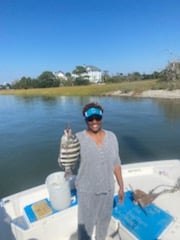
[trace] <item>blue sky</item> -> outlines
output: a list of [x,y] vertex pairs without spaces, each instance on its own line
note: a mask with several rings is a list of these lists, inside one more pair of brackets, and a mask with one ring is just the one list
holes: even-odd
[[180,59],[180,0],[73,0],[0,0],[0,83],[5,82],[11,82],[24,76],[29,77],[37,77],[44,71],[56,71],[71,72],[79,65],[93,65],[112,74],[121,73],[125,74],[137,71],[141,73],[149,73],[162,70],[168,63],[168,61]]

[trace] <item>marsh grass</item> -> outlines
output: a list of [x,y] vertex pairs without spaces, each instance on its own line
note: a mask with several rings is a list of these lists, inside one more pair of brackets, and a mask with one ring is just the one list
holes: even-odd
[[31,89],[22,89],[12,90],[14,89],[8,90],[2,90],[0,91],[0,95],[10,95],[31,96],[45,96],[49,97],[64,96],[101,96],[105,95],[110,94],[114,91],[119,91],[126,92],[133,91],[137,92],[139,91],[143,91],[154,88],[156,81],[154,80],[143,80],[145,81],[124,82],[116,84],[102,84],[98,85],[96,84],[85,86],[81,86],[61,87],[51,88]]
[[179,89],[180,89],[180,81],[168,81],[170,82],[166,81],[157,81],[156,83],[152,88],[153,90],[166,89],[170,91],[172,90]]

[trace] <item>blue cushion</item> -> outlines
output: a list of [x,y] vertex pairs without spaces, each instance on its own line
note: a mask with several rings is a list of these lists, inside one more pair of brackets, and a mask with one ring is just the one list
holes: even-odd
[[112,211],[112,215],[121,222],[123,226],[127,229],[135,236],[140,240],[156,240],[158,237],[166,228],[171,222],[174,218],[169,214],[163,210],[152,203],[143,208],[133,202],[133,195],[132,191],[129,191],[125,193],[125,198],[123,203],[118,203],[118,196],[115,196],[114,201],[114,206]]
[[[24,207],[24,209],[25,213],[28,218],[30,222],[30,223],[37,222],[35,221],[39,220],[33,210],[33,205],[39,203],[41,201],[43,201],[50,207],[51,211],[50,213],[44,216],[45,217],[49,216],[50,215],[54,214],[58,212],[60,212],[60,210],[55,210],[52,206],[50,202],[46,197],[45,199],[43,199],[37,202],[35,202]],[[71,207],[77,205],[77,197],[76,193],[77,194],[75,189],[71,190],[71,202],[69,207]]]

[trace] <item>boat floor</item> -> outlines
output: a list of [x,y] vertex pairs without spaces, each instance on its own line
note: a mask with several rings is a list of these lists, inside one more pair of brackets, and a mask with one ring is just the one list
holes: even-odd
[[[151,203],[147,206],[143,207],[130,201],[130,195],[134,190],[139,189],[147,193],[153,189],[157,192],[169,189],[173,186],[180,185],[180,160],[165,160],[163,161],[159,161],[139,163],[129,164],[123,165],[122,168],[126,197],[125,202],[120,205],[116,201],[112,213],[112,218],[108,232],[108,236],[107,239],[122,240],[152,240],[156,239],[167,240],[179,240],[180,236],[180,206],[179,202],[180,196],[180,188],[173,192],[168,192],[161,194]],[[45,184],[8,196],[2,199],[0,203],[0,240],[77,240],[77,235],[76,231],[77,227],[77,210],[78,206],[75,204],[68,208],[59,212],[45,216],[38,220],[31,222],[25,210],[27,206],[44,199],[48,199],[48,191],[47,187]],[[161,232],[154,227],[162,221]],[[146,220],[149,216],[150,222],[148,226]],[[117,194],[118,188],[116,184],[115,195]],[[129,204],[133,204],[129,208]],[[117,208],[121,213],[117,212]],[[162,217],[159,221],[158,217]],[[166,219],[163,223],[162,219]],[[144,238],[144,233],[147,236]],[[92,238],[94,240],[94,233]]]

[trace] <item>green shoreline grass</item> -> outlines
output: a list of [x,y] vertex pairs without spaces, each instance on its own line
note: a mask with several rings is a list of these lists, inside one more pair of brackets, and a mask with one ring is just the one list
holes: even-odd
[[97,85],[79,86],[65,87],[47,88],[35,89],[31,89],[3,90],[0,91],[0,95],[9,95],[30,96],[46,96],[50,97],[63,96],[102,96],[107,95],[112,93],[110,92],[121,90],[119,91],[126,92],[132,91],[137,92],[141,92],[149,89],[153,89],[156,84],[156,80],[147,80],[145,81],[124,82],[116,84],[105,84]]

